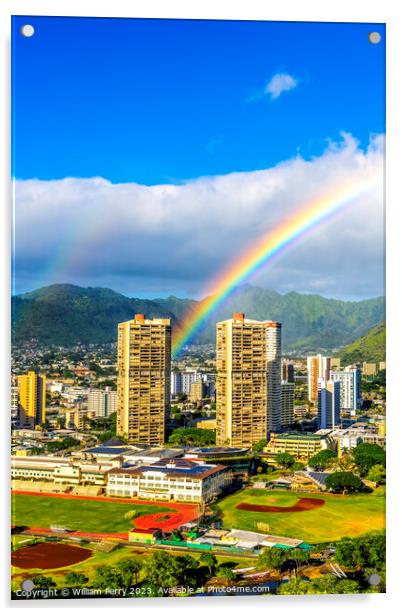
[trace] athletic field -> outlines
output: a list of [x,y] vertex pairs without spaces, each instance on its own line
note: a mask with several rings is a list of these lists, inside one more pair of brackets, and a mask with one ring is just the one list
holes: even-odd
[[[218,502],[216,506],[223,514],[223,527],[257,531],[259,522],[269,526],[259,531],[283,536],[297,538],[314,543],[340,539],[345,536],[356,536],[372,530],[379,530],[385,527],[385,497],[379,490],[369,494],[345,495],[331,495],[318,493],[271,491],[247,488]],[[299,506],[301,499],[317,500],[317,507],[306,510]],[[250,511],[250,505],[272,507],[273,511]],[[247,503],[247,508],[240,509],[235,506]],[[288,510],[295,507],[295,511]],[[279,510],[283,507],[284,511]]]
[[[23,493],[13,493],[12,525],[25,526],[36,529],[45,529],[54,526],[65,528],[76,531],[92,533],[127,533],[137,522],[141,528],[147,527],[140,523],[143,517],[147,516],[146,520],[153,514],[166,514],[166,521],[161,523],[153,522],[153,526],[178,526],[196,517],[197,507],[193,505],[173,503],[143,503],[135,501],[122,502],[118,500],[97,498],[67,498],[63,496],[48,496]],[[127,519],[123,516],[131,511],[135,511],[133,517]],[[174,524],[169,524],[169,516]]]

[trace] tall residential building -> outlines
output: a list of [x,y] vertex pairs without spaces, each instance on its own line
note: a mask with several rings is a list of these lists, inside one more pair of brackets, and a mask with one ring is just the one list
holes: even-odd
[[307,357],[308,379],[308,397],[311,402],[317,402],[318,384],[318,380],[321,379],[329,380],[331,365],[331,358],[320,355]]
[[285,381],[289,383],[293,383],[295,382],[294,375],[294,366],[292,363],[284,362],[282,364],[282,381]]
[[349,367],[342,371],[331,370],[330,377],[332,381],[339,381],[340,385],[340,409],[349,410],[353,415],[361,404],[361,370],[358,368]]
[[292,382],[282,381],[281,386],[281,427],[287,427],[293,424],[295,419],[294,412],[295,385],[293,382]]
[[46,414],[46,377],[39,375],[32,371],[24,375],[18,376],[18,422],[20,427],[33,428],[45,422]]
[[322,379],[318,379],[318,391],[317,395],[318,405],[318,423],[319,429],[333,428],[340,424],[340,383],[335,381]]
[[217,323],[217,369],[216,392],[217,426],[217,444],[235,446],[248,447],[262,439],[266,438],[269,431],[280,429],[281,421],[281,324],[271,321],[258,321],[245,318],[244,313],[235,313],[231,319]]
[[117,434],[125,437],[132,442],[150,444],[162,444],[165,440],[165,428],[167,415],[170,409],[171,357],[171,320],[162,318],[146,319],[144,314],[136,314],[133,320],[118,324],[118,388]]
[[171,394],[172,396],[176,396],[181,393],[182,393],[182,373],[180,372],[171,372]]
[[182,372],[181,374],[182,386],[182,392],[188,395],[190,392],[192,384],[196,382],[199,382],[202,378],[200,373],[195,371],[188,371],[186,372]]
[[95,417],[106,417],[117,411],[117,392],[110,389],[110,387],[106,387],[105,390],[92,389],[88,391],[87,408],[89,413],[93,413]]

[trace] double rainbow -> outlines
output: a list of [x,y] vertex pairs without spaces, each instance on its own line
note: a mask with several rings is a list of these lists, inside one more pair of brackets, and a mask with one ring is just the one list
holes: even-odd
[[319,197],[303,205],[296,214],[262,236],[252,247],[247,250],[230,266],[221,272],[205,292],[206,297],[195,305],[187,314],[178,329],[174,332],[172,349],[174,357],[200,331],[214,311],[233,293],[237,286],[254,273],[268,264],[288,250],[315,230],[364,194],[373,189],[378,182],[379,177],[378,172],[367,175],[361,179],[333,189],[324,196]]

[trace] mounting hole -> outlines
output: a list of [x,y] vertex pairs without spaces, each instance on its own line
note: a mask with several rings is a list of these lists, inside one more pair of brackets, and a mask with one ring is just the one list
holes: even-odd
[[26,24],[22,26],[20,31],[23,36],[28,38],[33,36],[35,31],[34,27],[30,24]]
[[33,590],[34,589],[34,585],[33,581],[29,579],[26,579],[22,581],[21,586],[22,590],[28,591],[29,592]]
[[369,34],[368,38],[370,43],[374,44],[378,44],[381,40],[381,36],[379,32],[375,32],[376,31],[369,33]]

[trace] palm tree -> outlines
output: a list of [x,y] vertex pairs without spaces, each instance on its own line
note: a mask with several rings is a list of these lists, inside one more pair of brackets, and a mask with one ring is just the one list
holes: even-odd
[[213,575],[214,571],[215,571],[217,563],[217,560],[214,554],[210,552],[201,555],[200,559],[200,563],[204,564],[208,569],[210,575]]

